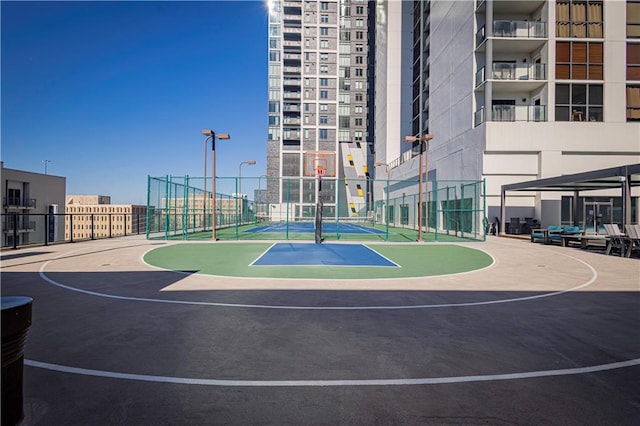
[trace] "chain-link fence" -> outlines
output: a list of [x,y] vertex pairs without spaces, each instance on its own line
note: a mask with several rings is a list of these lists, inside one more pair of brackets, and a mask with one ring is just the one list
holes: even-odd
[[[483,181],[430,181],[422,183],[422,196],[418,195],[420,184],[417,180],[380,180],[368,179],[318,178],[218,177],[215,182],[216,196],[211,195],[211,178],[181,176],[148,177],[147,238],[177,239],[264,240],[313,240],[319,225],[323,240],[347,240],[409,242],[420,238],[426,241],[483,240],[486,234],[484,217],[485,201]],[[322,222],[316,223],[316,209],[322,209]],[[420,204],[423,211],[417,211]]]

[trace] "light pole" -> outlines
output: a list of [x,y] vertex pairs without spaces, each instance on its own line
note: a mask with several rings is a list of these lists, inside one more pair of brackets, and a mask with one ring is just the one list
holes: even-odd
[[51,160],[45,160],[47,159],[43,160],[42,159],[42,163],[44,163],[44,174],[47,175],[47,167],[49,162],[50,164]]
[[241,172],[243,163],[244,164],[253,165],[257,164],[255,160],[247,160],[249,161],[244,161],[239,164],[238,181],[238,195],[240,199],[240,205],[239,224],[243,223],[242,222],[243,213],[244,205],[244,199],[241,188],[242,180],[242,176]]
[[[423,176],[423,153],[426,152],[427,158],[426,164],[427,174],[428,172],[428,155],[429,141],[435,137],[431,134],[427,134],[420,136],[406,136],[404,141],[414,143],[419,141],[420,150],[419,173],[419,181],[418,204],[418,242],[423,242],[422,235],[422,198]],[[424,149],[426,144],[426,150]]]
[[[227,133],[222,133],[216,134],[213,130],[207,129],[203,129],[201,134],[208,136],[205,140],[205,149],[206,147],[206,142],[210,137],[212,144],[212,152],[211,156],[212,170],[211,184],[212,200],[211,214],[212,232],[212,240],[217,241],[216,232],[216,183],[215,178],[216,174],[215,171],[216,167],[215,144],[216,139],[222,140],[226,140],[230,139],[230,135]],[[206,170],[206,148],[205,150],[205,172]],[[205,199],[206,197],[206,190],[205,192]]]

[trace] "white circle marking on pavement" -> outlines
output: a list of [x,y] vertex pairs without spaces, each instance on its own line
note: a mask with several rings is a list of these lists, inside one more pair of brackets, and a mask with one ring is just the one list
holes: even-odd
[[80,368],[48,363],[25,359],[24,364],[31,367],[40,368],[65,373],[129,380],[178,384],[214,386],[273,387],[289,387],[293,386],[304,387],[339,386],[392,386],[445,384],[524,379],[585,374],[636,366],[640,365],[640,358],[630,360],[598,365],[585,367],[515,373],[466,376],[404,379],[318,380],[234,380],[204,379],[135,374]]

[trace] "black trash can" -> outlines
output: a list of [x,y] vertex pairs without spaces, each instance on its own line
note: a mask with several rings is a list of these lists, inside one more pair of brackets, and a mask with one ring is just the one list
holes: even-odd
[[2,413],[1,418],[3,426],[16,425],[21,421],[24,415],[23,406],[23,378],[24,346],[28,330],[31,324],[31,313],[32,299],[28,297],[10,296],[1,298],[1,312],[2,350],[1,354],[2,364],[1,378],[2,382]]

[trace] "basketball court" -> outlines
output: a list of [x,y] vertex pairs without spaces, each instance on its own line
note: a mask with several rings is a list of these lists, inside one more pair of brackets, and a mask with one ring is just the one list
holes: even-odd
[[[33,320],[25,349],[24,426],[39,424],[443,424],[635,424],[640,414],[640,370],[638,260],[496,237],[484,243],[448,244],[313,244],[227,242],[160,242],[130,237],[21,249],[19,254],[2,252],[2,294],[34,297]],[[302,259],[316,256],[323,249],[325,259],[376,258],[375,266],[301,265]],[[380,266],[377,254],[400,266]],[[273,264],[261,266],[251,264],[263,258]]]

